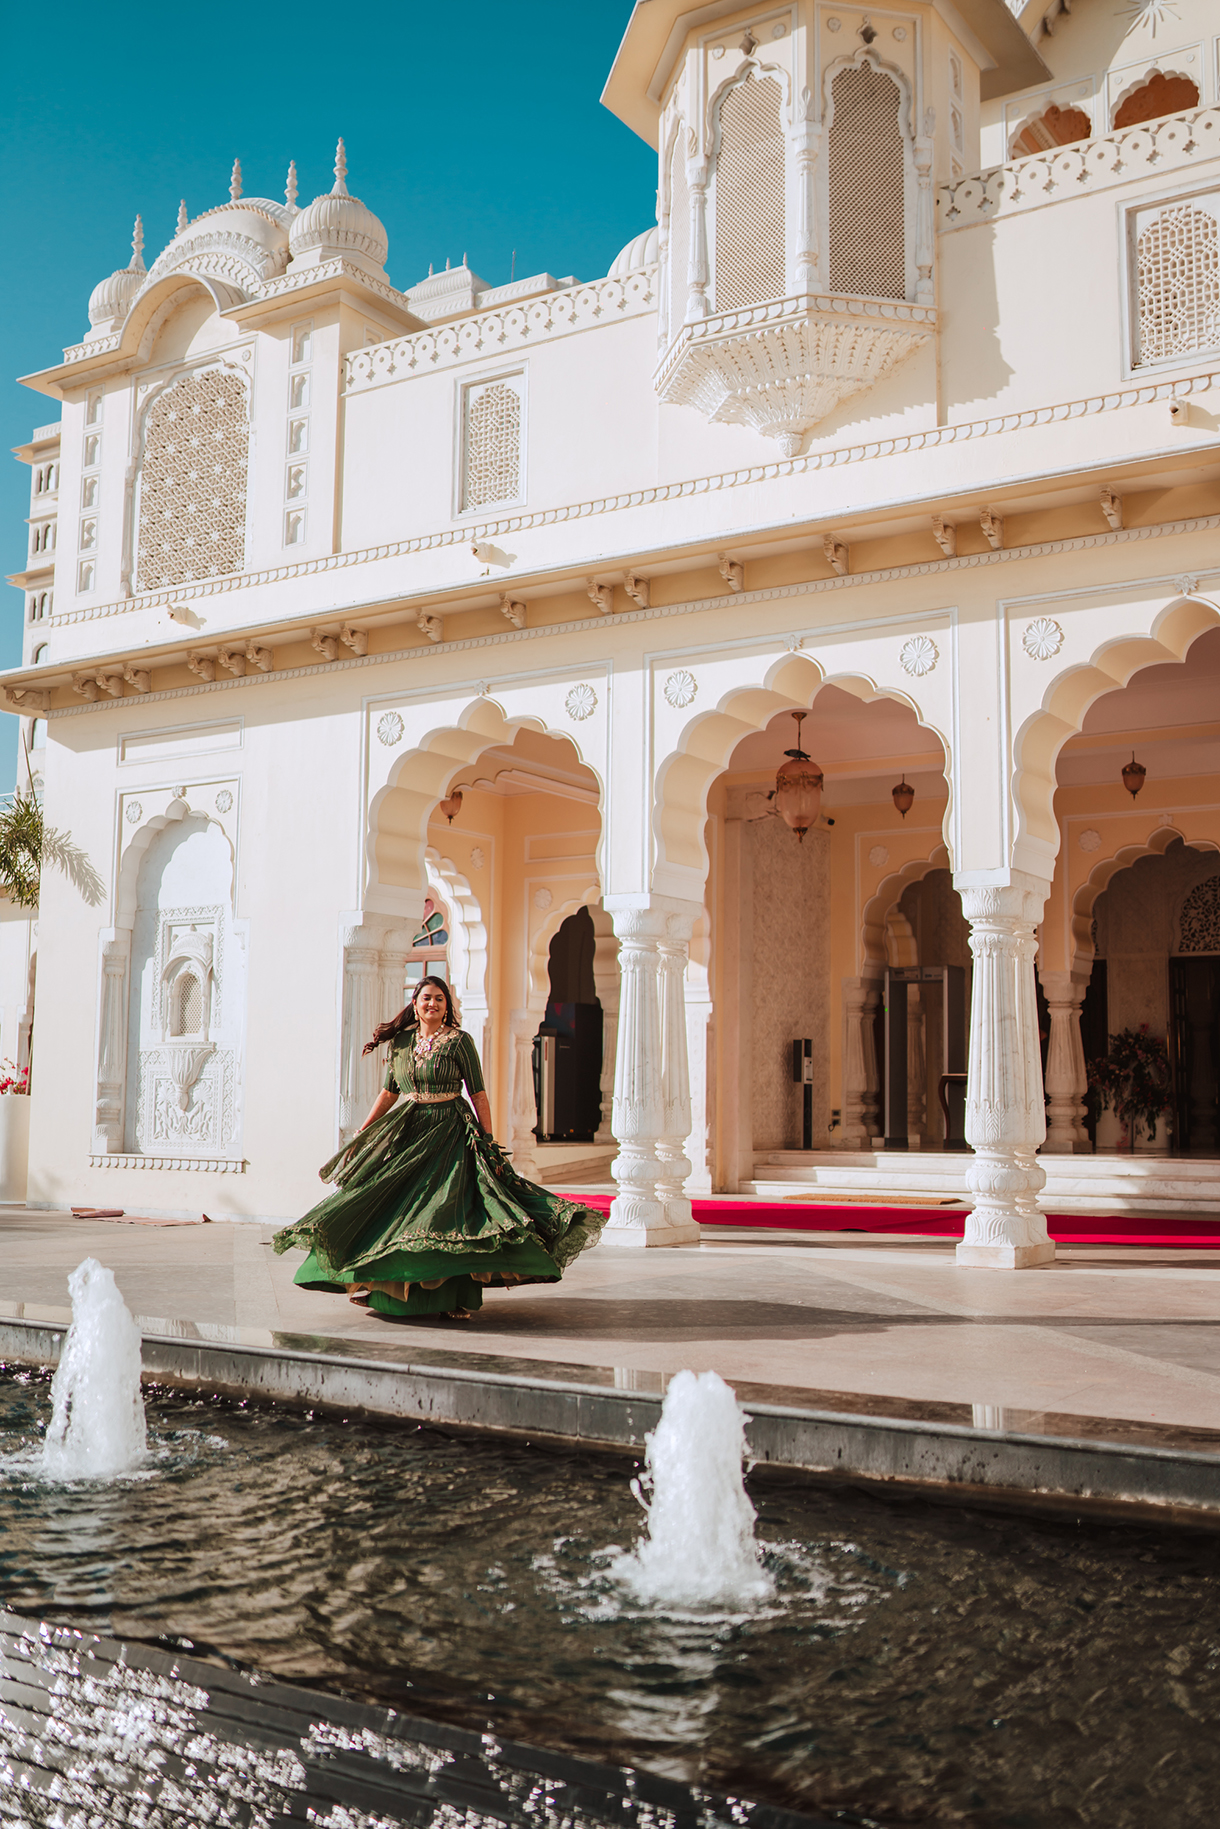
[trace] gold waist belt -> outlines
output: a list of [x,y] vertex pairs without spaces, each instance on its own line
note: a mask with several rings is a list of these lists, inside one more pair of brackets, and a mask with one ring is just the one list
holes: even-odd
[[416,1092],[410,1095],[414,1102],[433,1104],[452,1101],[461,1097],[461,1093],[453,1093],[445,1095],[437,1094],[428,1094]]

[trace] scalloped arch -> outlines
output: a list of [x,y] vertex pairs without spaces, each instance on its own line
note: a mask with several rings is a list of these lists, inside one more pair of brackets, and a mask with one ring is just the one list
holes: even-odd
[[875,680],[858,673],[830,673],[811,655],[790,652],[772,661],[760,682],[732,689],[712,708],[691,720],[684,729],[678,748],[663,759],[656,773],[654,816],[656,867],[677,866],[707,874],[709,863],[704,837],[708,793],[716,777],[724,771],[737,744],[745,737],[763,730],[779,712],[808,708],[822,685],[834,685],[867,704],[884,698],[909,707],[921,728],[935,737],[945,758],[949,800],[946,806],[944,830],[948,845],[953,786],[948,771],[949,746],[943,733],[926,720],[917,702],[904,691],[880,687]]
[[1200,834],[1191,836],[1179,826],[1161,826],[1144,843],[1122,846],[1110,857],[1095,863],[1086,881],[1077,888],[1073,897],[1071,919],[1072,954],[1071,967],[1073,974],[1088,978],[1095,955],[1092,936],[1093,909],[1098,898],[1120,872],[1147,856],[1163,855],[1174,841],[1180,840],[1192,850],[1220,852],[1220,841],[1211,836]]
[[1016,812],[1016,848],[1026,844],[1043,855],[1043,874],[1049,876],[1060,847],[1060,833],[1054,810],[1057,759],[1065,742],[1080,731],[1090,706],[1107,693],[1127,686],[1136,673],[1149,666],[1184,661],[1195,639],[1220,624],[1220,610],[1208,599],[1195,594],[1174,596],[1156,617],[1149,635],[1126,634],[1100,644],[1087,663],[1069,667],[1050,682],[1040,709],[1025,720],[1014,737],[1013,799]]
[[170,826],[191,819],[202,819],[206,826],[217,826],[228,848],[230,872],[226,896],[232,909],[235,866],[234,845],[222,822],[214,815],[201,808],[187,807],[180,811],[173,810],[181,802],[172,802],[167,812],[148,816],[138,825],[123,849],[116,884],[114,924],[117,928],[132,928],[136,914],[139,872],[145,856],[154,839]]
[[370,800],[366,844],[367,889],[386,887],[422,891],[427,889],[427,825],[438,802],[447,796],[452,778],[487,749],[511,743],[519,730],[531,730],[569,744],[598,785],[600,815],[605,793],[605,781],[582,753],[576,734],[550,727],[544,720],[530,716],[507,717],[496,700],[484,695],[470,700],[455,722],[438,726],[393,763],[387,782]]
[[947,845],[942,844],[935,847],[925,859],[911,860],[899,870],[885,877],[861,910],[860,947],[860,972],[864,977],[881,977],[887,965],[886,928],[888,915],[900,900],[905,889],[913,883],[920,881],[934,870],[952,868]]

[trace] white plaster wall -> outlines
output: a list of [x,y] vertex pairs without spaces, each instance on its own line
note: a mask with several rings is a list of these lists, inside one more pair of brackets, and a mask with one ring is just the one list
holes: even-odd
[[763,819],[753,827],[750,847],[753,870],[753,933],[745,938],[755,958],[749,1007],[741,1014],[751,1033],[754,1084],[753,1111],[755,1149],[802,1148],[802,1094],[792,1079],[792,1040],[810,1036],[814,1042],[813,1131],[815,1142],[826,1137],[829,1117],[828,1051],[830,1003],[829,976],[829,920],[830,878],[828,834],[814,828],[802,842],[779,818]]

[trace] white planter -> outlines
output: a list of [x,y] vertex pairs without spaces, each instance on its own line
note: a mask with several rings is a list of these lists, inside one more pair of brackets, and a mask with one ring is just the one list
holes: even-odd
[[30,1109],[31,1101],[28,1095],[0,1094],[0,1203],[22,1203],[26,1200]]

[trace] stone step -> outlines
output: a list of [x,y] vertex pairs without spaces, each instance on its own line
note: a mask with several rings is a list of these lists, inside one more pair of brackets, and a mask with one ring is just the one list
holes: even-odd
[[[1134,1156],[1119,1154],[1039,1156],[1048,1180],[1039,1202],[1048,1210],[1063,1212],[1113,1211],[1119,1213],[1220,1213],[1220,1160],[1197,1158],[1179,1158],[1138,1152]],[[753,1179],[741,1183],[741,1195],[783,1200],[805,1189],[820,1196],[873,1194],[881,1205],[889,1194],[943,1199],[969,1196],[966,1181],[970,1155],[934,1152],[825,1152],[773,1151],[755,1157]]]

